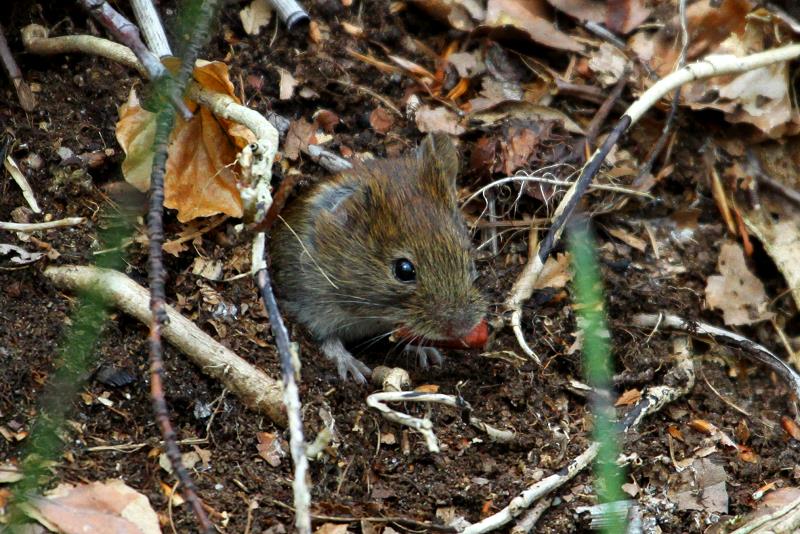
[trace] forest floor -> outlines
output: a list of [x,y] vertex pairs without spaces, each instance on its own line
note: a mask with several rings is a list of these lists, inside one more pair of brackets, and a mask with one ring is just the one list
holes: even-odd
[[[395,156],[413,151],[426,130],[449,129],[459,135],[463,172],[459,187],[464,198],[495,178],[560,164],[551,177],[565,180],[583,162],[585,132],[615,82],[601,84],[604,43],[567,16],[549,9],[548,17],[587,51],[578,53],[496,30],[470,33],[448,27],[411,2],[317,0],[306,2],[317,35],[291,34],[273,19],[257,36],[245,33],[240,18],[241,4],[226,4],[204,58],[228,63],[237,95],[252,109],[277,112],[291,121],[290,132],[321,131],[318,110],[332,112],[339,120],[325,135],[327,149],[341,155]],[[428,413],[443,450],[430,454],[420,436],[368,409],[364,400],[373,387],[341,382],[311,336],[287,317],[293,338],[300,342],[303,366],[300,387],[306,436],[313,437],[333,418],[336,440],[310,467],[314,526],[334,522],[362,532],[435,530],[460,516],[473,523],[503,508],[526,487],[563,467],[592,443],[591,405],[576,382],[585,382],[568,263],[562,260],[553,284],[538,289],[523,310],[523,331],[542,366],[526,359],[509,328],[495,331],[485,351],[448,351],[443,365],[426,370],[387,343],[357,353],[368,364],[406,367],[414,385],[462,396],[486,423],[518,432],[513,443],[493,443],[449,407],[406,406],[412,414]],[[796,349],[800,326],[792,293],[767,245],[743,229],[747,151],[755,146],[766,168],[771,160],[794,189],[800,167],[796,142],[771,126],[728,119],[742,108],[679,109],[667,149],[643,178],[636,175],[660,134],[670,108],[668,103],[652,111],[623,138],[597,182],[621,186],[621,191],[591,190],[581,207],[593,217],[615,368],[614,389],[632,396],[660,383],[674,363],[674,340],[687,334],[635,327],[634,314],[666,312],[734,330],[783,356]],[[104,211],[117,209],[122,195],[134,210],[144,205],[121,185],[124,153],[114,138],[119,108],[143,82],[136,72],[102,58],[83,55],[39,56],[22,52],[20,28],[39,23],[56,35],[103,34],[74,3],[13,3],[0,19],[26,79],[34,85],[38,106],[28,114],[18,105],[11,83],[0,82],[0,153],[17,161],[48,218],[86,217],[86,224],[25,235],[0,230],[0,242],[46,253],[40,261],[22,266],[0,265],[0,462],[19,462],[69,323],[76,296],[57,289],[42,273],[46,265],[95,263]],[[767,369],[747,363],[736,348],[694,340],[697,381],[688,394],[643,421],[619,446],[633,460],[625,469],[625,493],[662,532],[700,532],[728,517],[747,514],[761,505],[752,495],[763,486],[794,487],[800,478],[800,445],[780,423],[798,416],[790,388]],[[192,532],[195,522],[186,505],[169,507],[164,488],[174,480],[158,462],[162,449],[149,398],[146,326],[119,312],[103,325],[94,364],[79,398],[62,400],[73,405],[48,485],[118,479],[147,496],[168,531]],[[246,407],[172,347],[166,347],[165,389],[173,423],[186,451],[203,453],[190,471],[221,532],[284,532],[292,529],[291,458],[264,454],[258,445],[274,435],[288,452],[286,431]],[[236,219],[229,219],[187,243],[185,250],[166,255],[168,302],[231,350],[278,379],[280,366],[267,319],[251,277],[229,279],[248,270],[249,245],[232,238]],[[488,225],[481,198],[464,206],[478,248],[479,287],[489,298],[493,318],[527,260],[531,226],[544,228],[564,187],[509,184],[494,193],[497,217]],[[589,527],[578,507],[597,504],[589,468],[560,489],[535,528],[539,532],[576,532]],[[748,319],[729,325],[725,305],[709,305],[710,277],[752,279],[762,284],[764,307],[747,301]],[[539,106],[478,124],[458,122],[456,111],[511,98]],[[606,120],[596,126],[602,136],[651,79],[641,57],[629,61],[634,72]],[[141,219],[126,250],[125,274],[145,285],[148,252]],[[301,189],[329,174],[305,155],[284,153],[275,175],[302,174]],[[4,174],[0,189],[0,221],[44,219],[20,211],[26,204],[18,187]],[[646,22],[666,28],[676,16],[672,2],[654,2]],[[389,55],[419,64],[435,76],[432,92],[419,89],[423,75]],[[166,224],[167,241],[201,225],[181,223],[170,213]],[[724,245],[746,260],[733,275],[719,259]],[[198,261],[220,263],[222,275],[213,280],[196,273]],[[720,208],[719,195],[737,200],[730,229]],[[108,382],[108,373],[128,372],[134,380],[117,388]],[[763,188],[760,202],[770,206],[791,202]],[[405,113],[410,94],[420,99],[422,115]],[[698,422],[710,423],[740,446],[732,447]],[[583,90],[557,90],[554,73]],[[441,58],[452,44],[460,55],[446,68]],[[462,77],[472,82],[463,94],[450,93]],[[162,6],[167,24],[175,17],[168,1]],[[380,59],[378,67],[350,51]],[[621,415],[632,404],[619,402]]]

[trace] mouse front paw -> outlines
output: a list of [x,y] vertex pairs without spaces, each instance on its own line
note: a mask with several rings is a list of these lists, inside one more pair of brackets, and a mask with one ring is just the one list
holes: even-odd
[[321,348],[326,357],[334,362],[337,368],[338,373],[341,379],[346,381],[348,374],[351,375],[354,381],[360,384],[366,384],[367,380],[366,377],[371,375],[371,369],[365,364],[353,356],[343,345],[340,339],[336,338],[328,338],[322,344]]
[[429,361],[434,365],[441,366],[443,362],[443,356],[437,348],[413,345],[406,345],[404,351],[417,355],[419,366],[426,371],[429,367]]

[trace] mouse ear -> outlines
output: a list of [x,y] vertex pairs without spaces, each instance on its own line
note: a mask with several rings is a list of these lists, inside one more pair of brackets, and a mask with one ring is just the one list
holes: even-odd
[[447,198],[454,201],[456,194],[456,179],[459,169],[459,158],[458,153],[450,137],[446,133],[427,134],[417,151],[417,157],[420,167],[420,181],[423,186],[429,189],[434,196],[440,198]]
[[341,183],[332,182],[323,186],[313,200],[312,206],[317,215],[327,215],[340,224],[345,225],[348,219],[347,210],[348,201],[358,192],[358,188],[356,184],[347,182]]

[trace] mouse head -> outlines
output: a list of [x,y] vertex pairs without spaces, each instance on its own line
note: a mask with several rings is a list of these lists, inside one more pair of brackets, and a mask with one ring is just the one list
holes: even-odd
[[458,155],[450,139],[444,135],[428,135],[412,158],[377,161],[361,164],[321,187],[315,196],[316,221],[311,244],[322,267],[336,284],[335,291],[356,328],[358,320],[378,322],[401,330],[422,343],[426,340],[450,340],[464,337],[478,325],[484,316],[486,303],[474,284],[476,276],[469,236],[457,205],[456,177],[458,170]]

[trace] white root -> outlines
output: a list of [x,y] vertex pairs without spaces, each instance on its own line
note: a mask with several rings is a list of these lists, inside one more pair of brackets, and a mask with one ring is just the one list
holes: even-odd
[[79,225],[84,223],[86,219],[82,217],[72,217],[58,220],[36,223],[17,223],[0,221],[0,230],[23,232],[31,232]]
[[436,453],[440,451],[438,440],[434,434],[432,422],[426,418],[417,418],[401,412],[396,411],[388,407],[385,403],[392,402],[426,402],[443,404],[460,409],[469,409],[469,421],[472,426],[486,433],[493,441],[508,442],[514,439],[516,433],[509,431],[497,429],[472,415],[470,406],[459,398],[452,395],[429,393],[422,393],[411,391],[386,391],[370,394],[367,399],[367,405],[381,412],[387,420],[409,427],[423,435],[429,451]]

